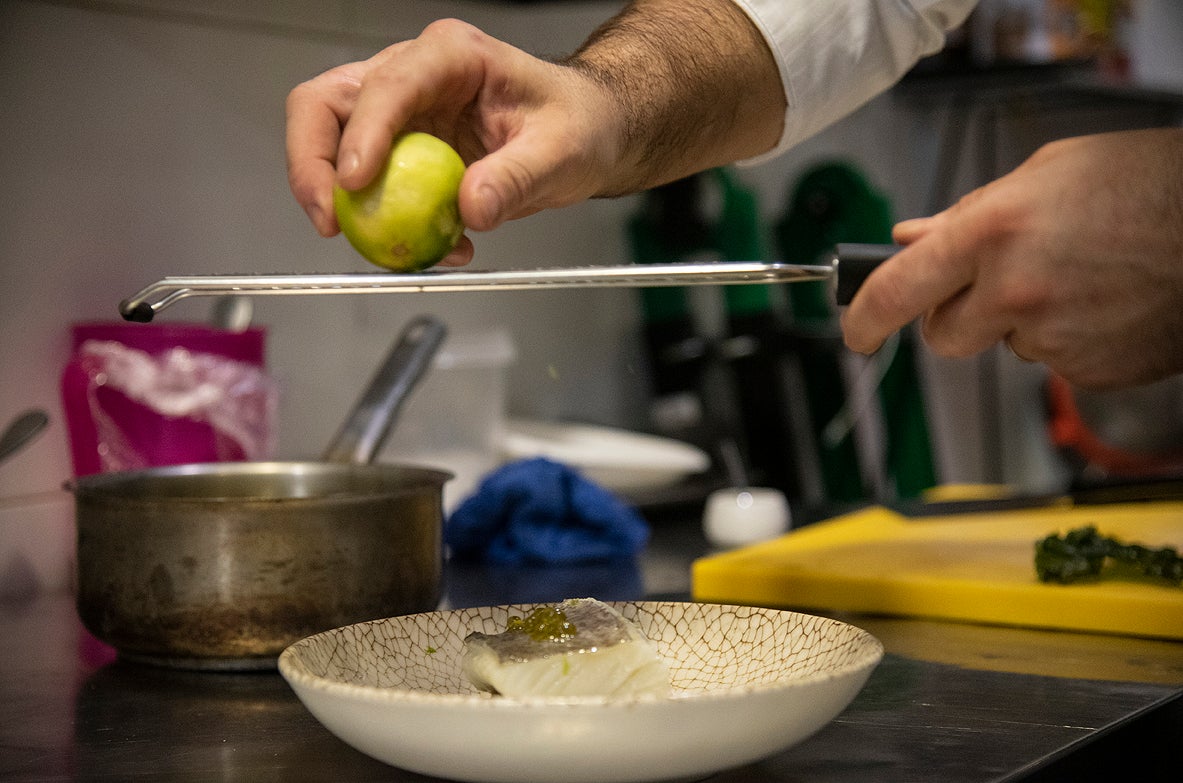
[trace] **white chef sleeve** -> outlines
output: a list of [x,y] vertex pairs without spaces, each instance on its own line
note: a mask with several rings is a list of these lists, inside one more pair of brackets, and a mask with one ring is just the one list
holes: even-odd
[[765,38],[777,62],[787,102],[783,133],[775,149],[745,162],[753,165],[778,155],[850,113],[893,84],[921,58],[943,48],[946,33],[963,22],[978,0],[732,0],[753,20]]

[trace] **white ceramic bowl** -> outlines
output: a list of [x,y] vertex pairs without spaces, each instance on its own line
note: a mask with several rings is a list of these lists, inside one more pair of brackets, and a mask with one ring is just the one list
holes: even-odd
[[660,602],[613,603],[653,641],[671,669],[674,691],[670,696],[627,699],[520,700],[477,693],[465,679],[460,664],[464,637],[475,629],[489,634],[503,630],[509,615],[530,612],[532,605],[497,606],[416,614],[348,626],[309,637],[289,647],[279,658],[279,670],[311,713],[332,732],[362,752],[397,767],[454,780],[517,783],[557,783],[667,780],[703,775],[755,761],[796,744],[829,722],[851,702],[883,655],[882,644],[865,631],[834,620],[789,611],[711,604]]

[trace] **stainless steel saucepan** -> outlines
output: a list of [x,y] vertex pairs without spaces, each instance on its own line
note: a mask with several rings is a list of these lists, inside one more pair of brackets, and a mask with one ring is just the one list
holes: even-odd
[[444,326],[432,318],[418,318],[407,326],[321,461],[190,464],[84,477],[72,483],[77,515],[78,612],[87,629],[125,658],[181,668],[230,669],[270,668],[286,645],[311,634],[363,620],[434,609],[441,596],[442,552],[442,488],[451,475],[440,470],[406,465],[370,464],[390,429],[400,407],[444,338]]

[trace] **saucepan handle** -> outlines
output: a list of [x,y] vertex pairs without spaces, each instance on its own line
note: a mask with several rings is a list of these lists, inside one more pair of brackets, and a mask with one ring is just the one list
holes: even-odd
[[324,452],[323,461],[362,464],[370,463],[384,443],[394,424],[402,406],[420,379],[427,373],[434,355],[446,337],[446,327],[440,320],[424,314],[411,320],[402,332],[337,434]]

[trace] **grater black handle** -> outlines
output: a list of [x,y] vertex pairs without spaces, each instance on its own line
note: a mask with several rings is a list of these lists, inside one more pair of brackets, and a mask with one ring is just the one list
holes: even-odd
[[838,305],[844,306],[850,303],[866,279],[878,266],[901,250],[901,246],[890,244],[839,243],[835,248],[833,255],[836,279],[835,284],[835,298]]

